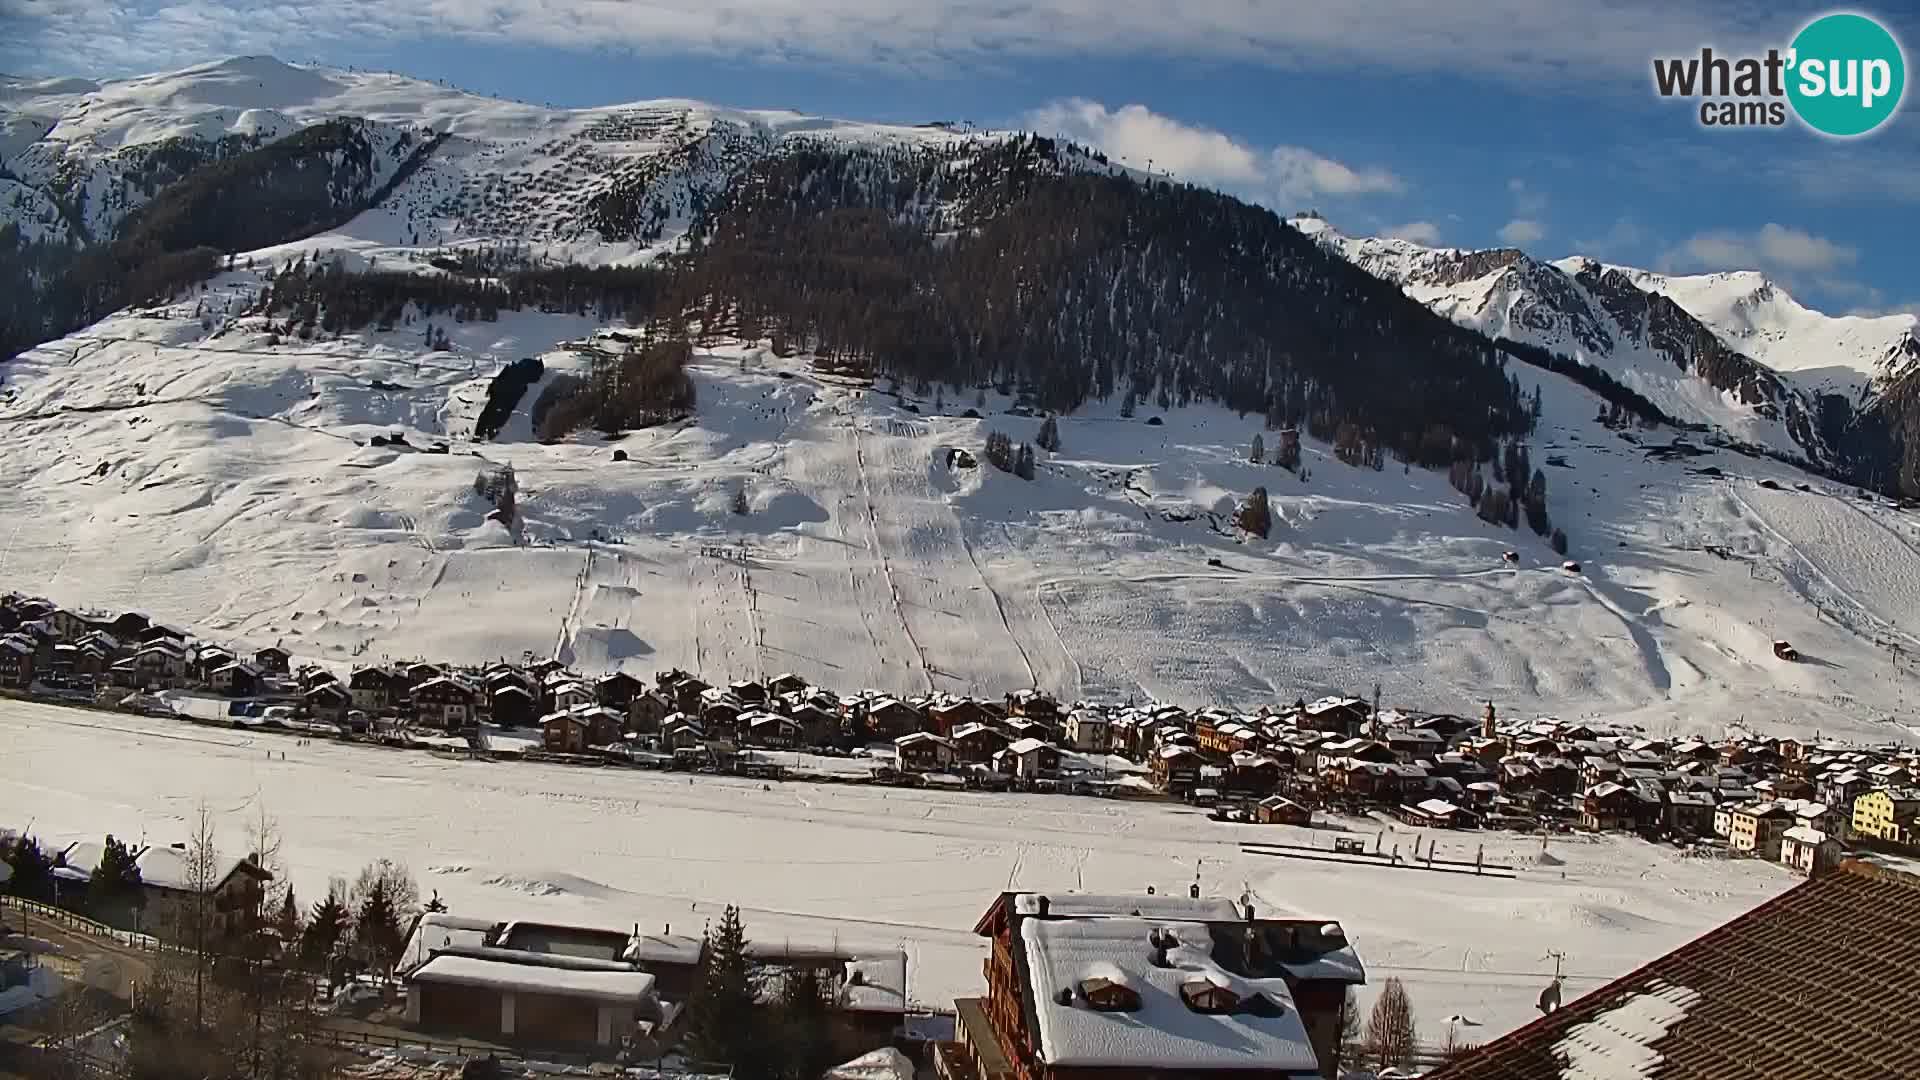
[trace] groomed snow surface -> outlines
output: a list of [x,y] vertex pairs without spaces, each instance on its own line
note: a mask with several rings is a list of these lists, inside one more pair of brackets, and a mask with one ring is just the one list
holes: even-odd
[[[539,919],[694,935],[728,903],[741,904],[749,937],[760,942],[906,948],[910,956],[909,999],[934,1005],[980,992],[984,944],[970,929],[1001,889],[1183,895],[1197,868],[1207,893],[1231,897],[1250,887],[1260,910],[1340,920],[1376,988],[1390,974],[1404,980],[1431,1039],[1452,1014],[1478,1023],[1462,1035],[1479,1041],[1528,1021],[1553,968],[1548,949],[1564,950],[1571,996],[1627,971],[1789,887],[1797,878],[1777,864],[1689,859],[1672,849],[1623,838],[1553,840],[1550,860],[1539,860],[1540,842],[1504,834],[1437,834],[1440,857],[1471,860],[1482,842],[1489,862],[1516,866],[1513,880],[1242,855],[1241,840],[1331,844],[1327,831],[1221,824],[1180,806],[1082,798],[790,784],[605,769],[481,761],[287,738],[9,701],[0,708],[0,823],[26,824],[51,842],[139,836],[156,845],[185,840],[201,801],[214,813],[218,843],[237,848],[262,807],[279,823],[292,882],[303,905],[377,856],[400,858],[461,917]],[[1339,823],[1370,844],[1382,824],[1352,819]],[[1385,838],[1408,851],[1414,836],[1403,829]]]
[[[1120,418],[1112,401],[1060,419],[1063,444],[1029,483],[987,467],[980,450],[989,429],[1031,440],[1040,419],[1006,414],[1008,399],[968,389],[906,399],[839,381],[746,342],[696,352],[697,414],[611,442],[590,433],[550,447],[531,441],[532,392],[496,442],[469,441],[491,375],[519,356],[542,355],[551,373],[582,366],[560,343],[599,329],[584,317],[509,313],[496,323],[450,323],[451,352],[424,350],[424,318],[389,333],[271,345],[261,319],[224,316],[260,282],[234,271],[189,305],[121,316],[27,354],[0,373],[0,583],[73,605],[132,608],[244,647],[276,644],[341,669],[386,657],[465,661],[556,654],[589,671],[689,669],[715,680],[795,673],[833,689],[997,693],[1034,684],[1063,696],[1254,706],[1380,686],[1384,704],[1476,714],[1491,699],[1507,715],[1548,712],[1642,723],[1650,732],[1814,732],[1859,739],[1898,738],[1920,634],[1920,518],[1773,463],[1723,452],[1653,461],[1646,450],[1672,433],[1615,433],[1593,423],[1596,401],[1564,380],[1517,368],[1525,391],[1540,377],[1546,414],[1532,451],[1582,570],[1571,574],[1538,536],[1482,523],[1437,472],[1352,469],[1307,441],[1308,480],[1246,460],[1259,421],[1205,405]],[[475,477],[510,463],[519,477],[519,527],[490,522]],[[1271,492],[1272,536],[1247,539],[1230,526],[1235,504],[1258,484]],[[1773,640],[1792,640],[1803,662],[1776,661]],[[408,447],[366,445],[399,430]],[[749,513],[728,509],[744,489]]]

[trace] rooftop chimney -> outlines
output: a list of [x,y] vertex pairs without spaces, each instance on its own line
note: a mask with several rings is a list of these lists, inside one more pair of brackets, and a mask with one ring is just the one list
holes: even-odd
[[1043,894],[1036,898],[1038,917],[1045,918],[1049,916],[1050,908],[1050,901],[1049,897]]

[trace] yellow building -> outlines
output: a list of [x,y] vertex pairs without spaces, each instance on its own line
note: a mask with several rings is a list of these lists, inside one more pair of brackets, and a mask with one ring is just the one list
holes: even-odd
[[1911,844],[1920,839],[1920,824],[1915,821],[1920,815],[1920,790],[1882,788],[1863,793],[1854,802],[1852,826],[1854,834],[1899,844]]

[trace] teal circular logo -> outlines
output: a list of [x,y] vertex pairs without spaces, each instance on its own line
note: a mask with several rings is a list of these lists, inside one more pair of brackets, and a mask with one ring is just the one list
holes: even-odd
[[1788,97],[1797,115],[1812,128],[1827,135],[1846,137],[1864,134],[1880,126],[1896,113],[1904,91],[1905,67],[1903,52],[1894,37],[1876,21],[1858,14],[1840,13],[1819,17],[1800,31],[1791,44]]

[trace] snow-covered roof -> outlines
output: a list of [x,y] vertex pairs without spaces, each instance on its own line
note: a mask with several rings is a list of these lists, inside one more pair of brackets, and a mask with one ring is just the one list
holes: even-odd
[[[1195,899],[1175,894],[1137,895],[1133,894],[1045,893],[1049,915],[1063,917],[1142,917],[1160,919],[1184,919],[1196,921],[1236,921],[1243,915],[1231,900],[1216,897]],[[1022,892],[1013,898],[1014,911],[1033,916],[1039,913],[1042,894]]]
[[466,956],[440,955],[416,969],[409,977],[411,982],[475,987],[571,997],[582,997],[604,1002],[622,1004],[638,1002],[652,995],[655,987],[655,976],[644,972],[587,970],[489,960]]
[[1416,804],[1416,809],[1435,816],[1445,816],[1463,812],[1462,808],[1448,801],[1437,799],[1427,799]]
[[[1141,918],[1028,920],[1020,925],[1032,981],[1039,1058],[1052,1066],[1195,1070],[1248,1068],[1251,1061],[1267,1071],[1317,1073],[1318,1061],[1284,979],[1249,979],[1230,974],[1212,961],[1212,936],[1206,925],[1190,922],[1157,922]],[[1243,1001],[1259,993],[1275,1006],[1268,1017],[1249,1011],[1202,1013],[1187,1005],[1181,985],[1198,979],[1227,990]],[[1138,1010],[1110,1013],[1092,1008],[1078,988],[1090,973],[1110,973],[1119,968],[1127,986],[1139,995]],[[1150,937],[1156,930],[1173,937],[1165,968],[1152,963]]]
[[631,939],[622,954],[622,959],[643,966],[650,964],[664,964],[691,966],[699,963],[704,945],[702,938],[663,933],[642,935]]
[[1036,738],[1025,738],[1011,744],[1006,750],[1016,756],[1024,756],[1050,747],[1049,743]]
[[403,974],[428,961],[436,951],[457,947],[479,948],[484,946],[487,935],[495,925],[493,921],[429,912],[421,917],[402,950],[396,970]]
[[901,949],[866,955],[846,962],[847,981],[842,990],[842,1005],[849,1011],[904,1014],[907,1010],[905,991],[907,970],[907,956]]
[[[144,884],[154,887],[182,891],[190,891],[192,877],[189,854],[186,850],[156,845],[144,851],[135,859]],[[212,886],[217,887],[242,865],[244,859],[223,857],[215,853]]]
[[1802,825],[1787,829],[1783,834],[1783,839],[1809,844],[1818,845],[1826,842],[1828,838],[1827,833],[1809,826]]

